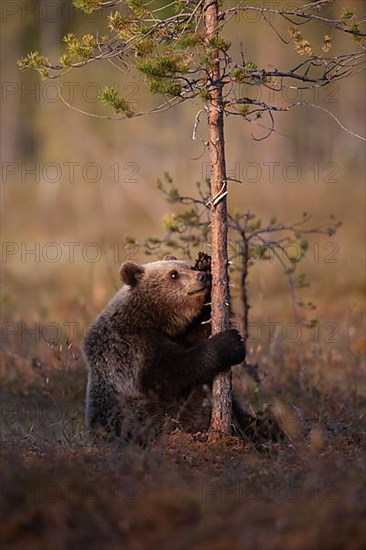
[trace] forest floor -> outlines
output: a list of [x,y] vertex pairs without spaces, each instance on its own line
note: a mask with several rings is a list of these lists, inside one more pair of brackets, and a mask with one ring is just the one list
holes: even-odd
[[84,401],[86,373],[79,351],[67,343],[61,345],[30,342],[32,334],[27,338],[7,338],[2,355],[2,504],[1,537],[3,548],[28,550],[59,549],[195,549],[219,550],[230,549],[361,549],[365,540],[365,341],[361,338],[335,344],[314,343],[258,348],[257,356],[262,382],[261,389],[235,367],[234,382],[242,393],[243,401],[256,410],[274,410],[285,436],[276,440],[262,439],[259,444],[233,436],[224,438],[175,431],[144,449],[133,443],[89,441],[84,429]]

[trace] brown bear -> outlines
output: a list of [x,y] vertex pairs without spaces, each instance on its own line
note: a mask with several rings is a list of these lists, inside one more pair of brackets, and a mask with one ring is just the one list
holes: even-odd
[[147,432],[151,435],[161,431],[167,419],[177,419],[181,407],[192,391],[206,384],[210,385],[216,375],[243,361],[244,357],[244,346],[239,333],[233,328],[207,339],[195,338],[209,299],[211,282],[208,272],[193,269],[186,262],[170,258],[142,265],[128,261],[121,266],[120,275],[124,284],[94,322],[85,339],[83,349],[89,369],[86,402],[86,419],[88,427],[93,430],[99,426],[126,438],[144,439]]

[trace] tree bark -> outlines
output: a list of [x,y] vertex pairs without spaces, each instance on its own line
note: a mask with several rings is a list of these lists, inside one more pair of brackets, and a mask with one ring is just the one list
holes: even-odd
[[[212,283],[212,335],[228,329],[230,325],[230,311],[228,273],[227,230],[227,201],[226,194],[227,190],[225,154],[222,86],[220,68],[219,52],[216,53],[214,65],[208,68],[210,84],[209,90],[210,96],[208,103],[209,146],[211,168],[211,231]],[[230,434],[232,415],[232,382],[231,371],[218,376],[214,381],[212,389],[213,405],[210,429],[227,434]],[[218,1],[205,0],[204,11],[205,28],[207,40],[218,35],[217,27],[218,19]]]

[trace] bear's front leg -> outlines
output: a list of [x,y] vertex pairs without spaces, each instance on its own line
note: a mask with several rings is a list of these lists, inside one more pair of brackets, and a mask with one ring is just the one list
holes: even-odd
[[232,366],[243,361],[245,356],[243,341],[237,330],[230,329],[208,339],[203,343],[187,350],[168,339],[161,340],[156,348],[152,360],[145,365],[140,377],[141,392],[148,394],[152,392],[166,399],[178,397],[197,386],[211,383],[216,375],[227,370]]

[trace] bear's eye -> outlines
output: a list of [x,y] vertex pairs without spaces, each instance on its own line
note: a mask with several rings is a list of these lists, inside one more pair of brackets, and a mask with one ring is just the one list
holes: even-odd
[[173,270],[170,274],[171,279],[175,280],[179,278],[179,274],[178,272],[174,270],[174,272]]

